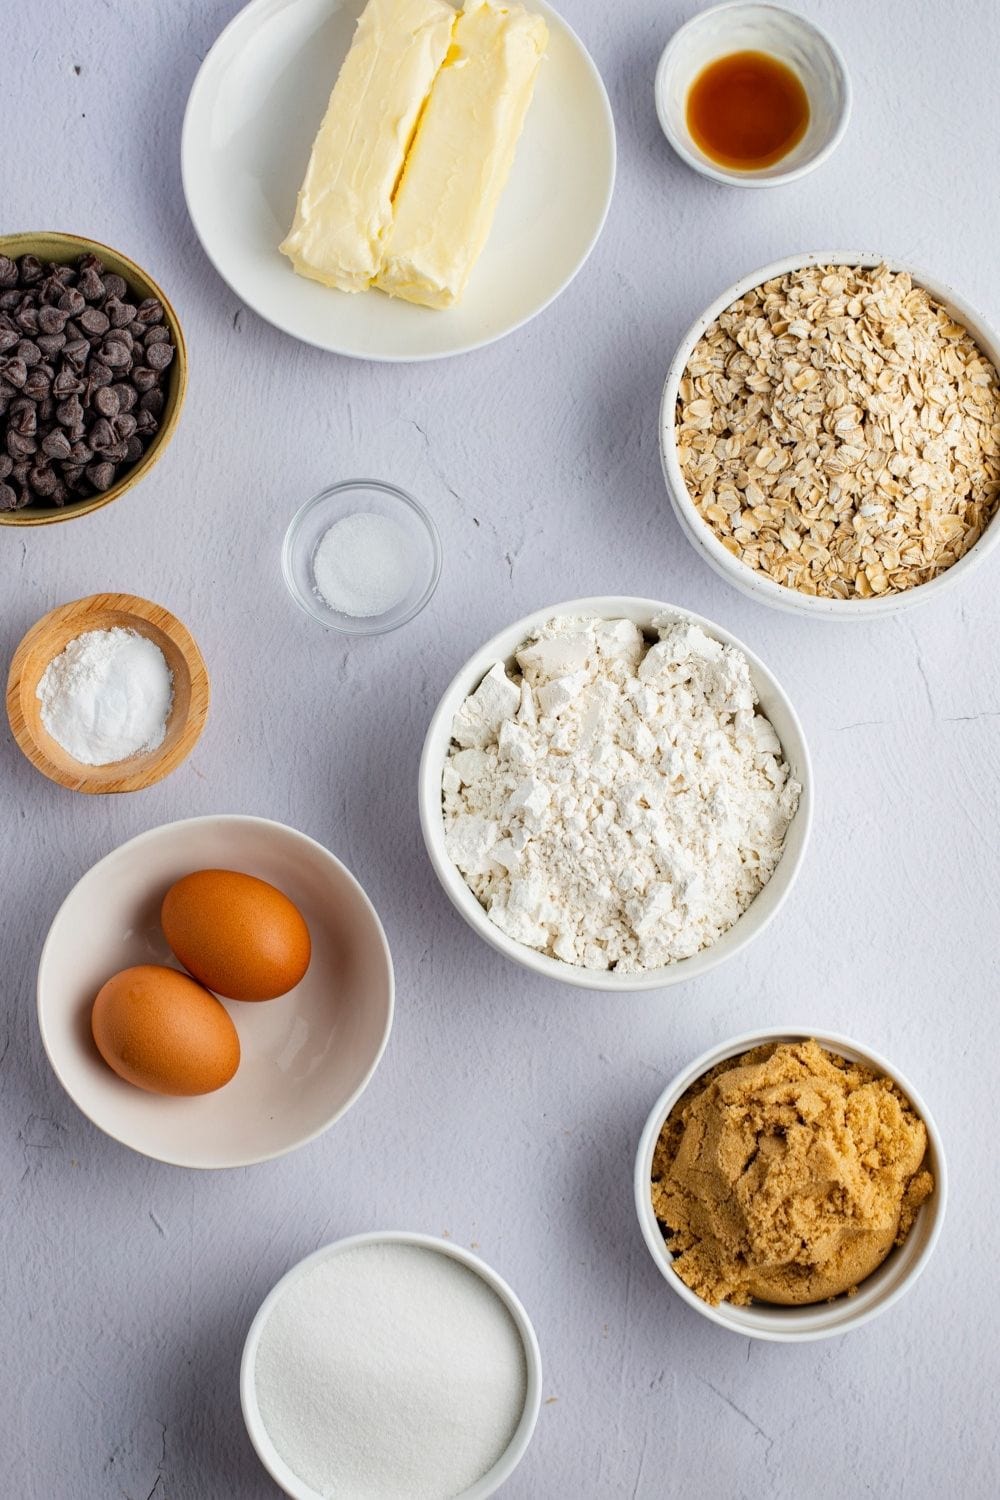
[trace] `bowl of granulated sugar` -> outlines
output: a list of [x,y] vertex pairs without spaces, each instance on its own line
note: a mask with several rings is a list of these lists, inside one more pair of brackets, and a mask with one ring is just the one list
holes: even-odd
[[414,1232],[384,1232],[353,1236],[322,1248],[291,1269],[265,1299],[248,1332],[241,1367],[241,1405],[249,1436],[266,1471],[293,1500],[320,1500],[333,1494],[375,1500],[486,1500],[508,1479],[528,1448],[540,1406],[541,1362],[536,1336],[521,1303],[502,1279],[472,1253],[450,1243]]
[[282,572],[290,595],[309,616],[329,628],[350,635],[373,635],[391,631],[413,619],[427,605],[437,586],[443,557],[439,535],[431,516],[417,500],[398,487],[375,480],[349,480],[327,487],[300,508],[287,528],[282,549]]

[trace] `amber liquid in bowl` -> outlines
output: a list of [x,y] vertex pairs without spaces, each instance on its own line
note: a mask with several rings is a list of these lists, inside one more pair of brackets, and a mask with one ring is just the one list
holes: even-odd
[[811,116],[807,93],[796,73],[779,59],[758,51],[743,51],[720,57],[703,68],[689,89],[686,108],[687,127],[694,141],[710,160],[727,167],[747,171],[767,167],[782,159],[803,138]]

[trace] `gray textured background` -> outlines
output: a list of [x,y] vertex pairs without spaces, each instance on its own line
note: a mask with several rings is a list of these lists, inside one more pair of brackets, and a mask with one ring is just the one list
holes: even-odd
[[[177,162],[181,115],[194,72],[237,0],[0,0],[4,63],[0,199],[5,229],[62,228],[107,239],[146,265],[174,297],[190,340],[191,386],[183,421],[165,462],[127,499],[73,525],[0,534],[4,659],[26,627],[53,605],[100,589],[134,590],[173,608],[197,635],[214,680],[214,708],[194,757],[161,787],[107,802],[63,792],[37,776],[7,736],[2,755],[2,1253],[4,1320],[0,1488],[6,1500],[262,1500],[275,1494],[243,1435],[236,1388],[240,1344],[257,1303],[287,1266],[328,1239],[372,1227],[412,1227],[476,1244],[526,1301],[544,1349],[546,1398],[531,1452],[505,1492],[513,1500],[613,1497],[985,1497],[996,1493],[996,1064],[998,745],[997,562],[937,604],[871,628],[813,624],[746,602],[697,561],[666,507],[655,442],[659,388],[677,338],[697,311],[744,271],[797,249],[869,245],[926,264],[999,323],[996,83],[1000,14],[991,0],[801,0],[841,41],[856,87],[854,122],[836,157],[812,177],[776,192],[744,193],[707,184],[674,161],[654,119],[651,81],[660,47],[695,6],[664,0],[567,0],[566,14],[592,49],[610,90],[619,130],[619,182],[606,231],[583,275],[546,315],[507,341],[456,362],[408,368],[353,364],[295,344],[243,309],[204,259],[185,214]],[[452,672],[488,634],[530,608],[603,591],[653,595],[698,609],[745,637],[792,692],[814,752],[819,811],[807,867],[782,917],[749,952],[695,985],[615,1000],[538,981],[480,944],[438,892],[419,842],[414,783],[424,725]],[[37,952],[57,903],[80,874],[121,840],[167,819],[228,809],[285,819],[329,845],[363,881],[385,921],[398,970],[398,1017],[387,1055],[364,1099],[339,1126],[291,1158],[245,1171],[198,1176],[147,1161],[106,1139],[81,1117],[50,1074],[37,1036],[33,992]],[[948,1147],[954,1190],[941,1244],[920,1285],[884,1318],[844,1339],[794,1349],[741,1341],[688,1310],[664,1287],[640,1239],[631,1202],[632,1153],[646,1112],[669,1075],[706,1046],[740,1030],[783,1020],[843,1030],[889,1054],[927,1095]],[[446,565],[433,606],[397,636],[346,644],[307,621],[283,592],[277,551],[290,512],[326,480],[375,473],[414,491],[437,517]]]

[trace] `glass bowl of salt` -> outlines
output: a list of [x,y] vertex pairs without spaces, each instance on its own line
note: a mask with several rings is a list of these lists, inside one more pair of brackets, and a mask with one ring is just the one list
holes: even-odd
[[304,611],[325,626],[345,634],[368,635],[388,632],[415,618],[434,593],[443,563],[440,539],[432,518],[418,501],[398,487],[373,479],[341,481],[323,490],[299,509],[288,526],[282,548],[282,573],[291,596]]

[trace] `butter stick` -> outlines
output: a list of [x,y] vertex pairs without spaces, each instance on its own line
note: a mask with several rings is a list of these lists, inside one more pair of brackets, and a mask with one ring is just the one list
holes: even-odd
[[341,68],[313,146],[290,232],[279,248],[301,275],[351,293],[369,287],[380,265],[384,238],[393,218],[392,202],[419,117],[452,39],[457,13],[443,0],[369,0],[357,24],[352,46]]
[[390,295],[435,308],[447,308],[460,298],[489,234],[500,197],[507,180],[548,38],[546,23],[520,6],[495,0],[468,0],[455,26],[452,46],[436,80],[408,156],[395,201],[394,221],[385,242],[383,262],[375,284]]

